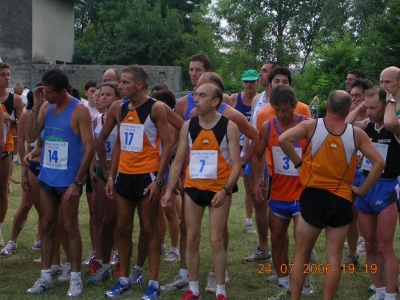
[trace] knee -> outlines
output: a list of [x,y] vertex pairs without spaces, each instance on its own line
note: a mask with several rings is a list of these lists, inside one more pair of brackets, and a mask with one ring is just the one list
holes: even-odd
[[215,235],[217,236],[211,236],[210,239],[210,243],[212,248],[214,252],[221,251],[219,250],[224,249],[224,245],[223,236],[219,236]]
[[272,231],[271,232],[271,242],[272,248],[277,249],[283,248],[286,244],[287,236],[287,234],[277,234]]
[[57,222],[49,220],[44,217],[42,217],[41,220],[41,230],[43,234],[51,234],[55,233],[55,232],[57,228]]
[[77,220],[65,220],[63,224],[65,232],[69,236],[75,235],[78,231],[78,224]]
[[197,247],[199,245],[200,241],[200,237],[199,235],[187,234],[186,237],[186,241],[187,247],[193,248],[191,247]]

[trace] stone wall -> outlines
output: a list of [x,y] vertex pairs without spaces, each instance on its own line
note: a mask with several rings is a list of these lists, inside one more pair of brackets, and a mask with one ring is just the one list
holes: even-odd
[[[30,88],[36,85],[36,83],[40,82],[43,74],[47,71],[53,68],[60,68],[68,75],[71,85],[77,88],[81,88],[87,81],[92,79],[102,81],[102,76],[105,71],[110,68],[116,68],[120,73],[129,66],[113,65],[114,66],[105,65],[59,65],[37,64],[33,64],[31,73],[32,75]],[[161,83],[167,84],[171,91],[176,92],[182,90],[182,72],[181,67],[167,66],[143,66],[149,74],[149,86],[150,90],[154,86]]]

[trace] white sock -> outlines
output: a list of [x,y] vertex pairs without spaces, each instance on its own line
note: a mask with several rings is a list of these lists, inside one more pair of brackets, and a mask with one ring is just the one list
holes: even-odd
[[102,267],[106,269],[110,269],[110,263],[106,264],[103,264]]
[[173,252],[179,255],[180,254],[178,248],[176,247],[171,247],[171,252]]
[[41,270],[41,278],[48,282],[51,282],[52,281],[51,274],[51,269],[47,269],[49,270]]
[[143,271],[143,267],[141,267],[137,265],[135,265],[134,268],[139,270],[142,271]]
[[220,294],[224,295],[226,297],[225,285],[217,285],[216,294],[216,296]]
[[186,269],[180,269],[179,274],[185,282],[189,282],[188,274],[188,270]]
[[384,300],[395,300],[396,298],[396,293],[385,293]]
[[130,285],[130,279],[127,277],[120,277],[120,281],[124,284],[122,285]]
[[159,288],[159,284],[158,281],[153,280],[149,280],[149,285],[151,285],[156,288]]
[[365,242],[365,238],[363,236],[359,236],[358,241],[358,243]]
[[71,272],[71,276],[70,279],[73,280],[81,280],[81,272]]
[[192,292],[194,296],[198,296],[200,294],[199,287],[199,282],[197,281],[193,282],[189,282],[189,288]]
[[386,287],[383,287],[379,288],[374,289],[376,290],[376,294],[379,296],[380,296],[384,297],[386,293]]
[[289,276],[284,276],[286,277],[278,278],[279,285],[281,285],[285,287],[286,288],[290,288],[290,281]]
[[250,218],[246,218],[245,225],[252,225],[252,219]]

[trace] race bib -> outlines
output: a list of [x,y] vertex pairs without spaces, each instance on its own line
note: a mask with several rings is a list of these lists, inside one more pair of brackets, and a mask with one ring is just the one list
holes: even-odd
[[121,149],[122,150],[130,152],[143,152],[143,143],[144,129],[144,125],[142,124],[128,124],[122,123],[120,127],[120,131]]
[[195,179],[217,179],[218,157],[218,150],[212,150],[208,151],[206,150],[193,150],[190,155],[189,174],[190,178]]
[[116,141],[117,135],[117,134],[115,131],[114,133],[112,132],[106,141],[105,145],[106,147],[106,155],[107,161],[111,161],[112,157],[112,151]]
[[245,135],[241,132],[239,130],[239,138],[240,146],[243,146],[245,138]]
[[[274,165],[274,170],[276,174],[284,175],[289,176],[298,176],[298,172],[291,160],[285,154],[280,147],[273,146],[272,148],[272,152]],[[302,159],[302,149],[300,148],[295,148],[296,153],[298,154],[301,159]]]
[[[380,154],[381,154],[385,161],[386,161],[388,149],[389,145],[385,144],[376,143],[372,143],[376,148]],[[363,161],[361,167],[361,169],[368,171],[370,171],[372,167],[372,163],[364,156]],[[384,173],[384,171],[381,172]]]
[[43,153],[44,160],[43,167],[51,169],[66,170],[68,163],[68,142],[64,142],[48,141],[46,139],[44,146],[44,155]]

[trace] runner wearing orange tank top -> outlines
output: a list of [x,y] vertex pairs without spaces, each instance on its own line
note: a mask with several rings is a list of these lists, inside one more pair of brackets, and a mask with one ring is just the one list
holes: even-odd
[[[263,156],[267,147],[271,156],[271,163],[272,175],[270,199],[268,203],[270,212],[269,217],[269,227],[271,231],[272,259],[277,273],[279,284],[279,288],[274,297],[284,297],[289,295],[290,286],[289,273],[281,266],[288,266],[289,261],[288,252],[288,227],[292,218],[296,227],[298,218],[300,211],[300,205],[299,201],[301,192],[304,188],[301,183],[296,169],[292,163],[279,146],[278,139],[280,135],[288,129],[293,127],[307,118],[305,116],[294,113],[297,102],[295,93],[291,87],[286,85],[278,85],[272,89],[270,97],[270,102],[276,117],[261,126],[259,136],[259,145],[256,154],[253,159],[253,171],[253,192],[256,196],[258,201],[266,201],[266,194],[260,185],[259,181],[260,175],[264,171],[259,168],[263,164]],[[306,146],[306,142],[304,139],[295,143],[296,151],[301,156]]]
[[[349,225],[352,220],[352,212],[351,193],[364,196],[377,180],[382,172],[385,163],[379,152],[372,145],[367,135],[361,130],[345,123],[352,102],[349,94],[344,91],[333,91],[328,98],[326,119],[308,120],[299,124],[283,133],[278,140],[281,148],[298,169],[302,182],[306,186],[300,198],[301,212],[295,230],[296,246],[291,277],[291,299],[300,299],[305,277],[304,267],[308,262],[313,247],[321,231],[325,228],[326,238],[326,265],[333,272],[325,272],[324,277],[322,299],[334,299],[339,284],[341,273],[341,259],[344,242]],[[360,187],[350,186],[353,181],[356,155],[358,149],[372,162],[373,166],[366,180]],[[302,139],[306,139],[308,143],[303,159],[296,153],[293,143]]]
[[[130,100],[119,107],[118,124],[118,133],[111,162],[109,176],[105,189],[108,197],[117,201],[117,224],[119,256],[121,275],[120,279],[106,294],[110,299],[132,294],[131,283],[129,277],[129,266],[132,250],[132,241],[133,219],[135,208],[138,208],[140,223],[147,237],[150,272],[148,289],[142,299],[154,299],[160,296],[160,287],[158,283],[158,274],[160,259],[160,249],[161,245],[158,236],[157,219],[160,191],[164,183],[163,179],[171,154],[171,143],[169,138],[167,116],[164,104],[149,98],[144,92],[148,83],[148,74],[142,67],[135,65],[123,71],[120,82],[121,96]],[[161,142],[163,147],[161,156],[159,154],[158,142]]]
[[190,150],[190,160],[186,173],[184,207],[187,235],[186,259],[189,275],[189,290],[182,296],[182,300],[201,298],[199,288],[199,250],[201,222],[204,214],[205,207],[209,206],[210,216],[210,239],[213,250],[214,266],[217,284],[216,295],[221,299],[227,299],[225,290],[226,254],[223,238],[223,233],[227,222],[231,200],[231,191],[238,179],[241,170],[239,140],[238,130],[236,125],[218,113],[217,109],[222,101],[222,91],[215,85],[211,83],[204,83],[197,88],[194,99],[198,115],[184,124],[180,133],[179,143],[175,159],[171,167],[169,180],[165,194],[162,199],[162,206],[169,205],[170,198],[182,168],[188,146]]

